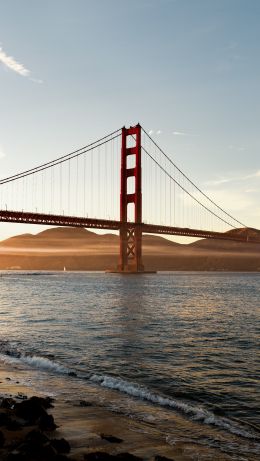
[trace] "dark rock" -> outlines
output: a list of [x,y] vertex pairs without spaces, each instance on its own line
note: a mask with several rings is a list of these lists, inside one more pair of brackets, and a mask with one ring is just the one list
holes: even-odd
[[174,461],[174,459],[159,455],[156,455],[154,459],[156,460],[154,461]]
[[79,402],[80,406],[85,407],[93,406],[91,405],[93,404],[84,400],[82,400]]
[[5,461],[28,461],[28,457],[24,454],[17,452],[15,453],[9,453],[5,459],[7,460]]
[[36,422],[39,418],[44,416],[47,415],[45,408],[42,405],[41,399],[35,398],[37,397],[33,397],[29,399],[16,404],[15,407],[15,414],[19,417],[27,421],[32,424],[36,423]]
[[102,439],[109,441],[111,443],[119,443],[123,442],[123,440],[112,435],[100,434],[102,435],[100,435]]
[[53,408],[52,401],[53,403],[53,399],[50,397],[42,397],[34,396],[29,399],[29,400],[40,405],[45,409]]
[[21,423],[14,419],[9,419],[8,423],[6,425],[6,429],[9,431],[15,431],[20,430],[22,426]]
[[34,396],[27,400],[24,400],[20,403],[16,403],[15,408],[15,414],[26,421],[30,424],[35,424],[38,420],[42,420],[43,422],[48,420],[49,416],[46,411],[46,409],[52,407],[50,398],[42,398]]
[[41,450],[40,454],[38,458],[41,461],[51,461],[56,459],[57,452],[56,451],[51,445],[52,444],[47,444],[42,447]]
[[52,439],[50,442],[52,446],[53,446],[57,453],[69,453],[70,451],[70,444],[63,438],[61,439]]
[[0,412],[0,427],[5,426],[9,423],[10,419],[9,417],[6,413]]
[[41,447],[36,444],[29,442],[26,441],[21,443],[16,447],[16,449],[14,453],[16,452],[26,456],[28,458],[26,459],[36,458],[36,457],[39,452],[41,448]]
[[26,440],[33,442],[39,446],[40,446],[48,442],[49,440],[47,436],[40,431],[35,429],[35,430],[30,431],[26,436]]
[[3,435],[2,431],[0,431],[0,448],[4,446],[5,440],[4,433]]
[[116,459],[116,457],[107,453],[103,452],[93,452],[84,455],[84,460],[87,461],[115,461]]
[[142,458],[141,458],[130,453],[121,453],[116,455],[116,459],[122,461],[142,461]]
[[25,395],[19,392],[15,397],[16,399],[25,400],[29,398]]
[[15,401],[11,398],[4,398],[1,402],[0,408],[7,409],[13,409],[15,405]]
[[27,460],[38,461],[54,460],[56,457],[57,453],[55,449],[51,446],[49,442],[45,444],[38,444],[33,440],[29,440],[24,443],[18,446],[18,452],[25,456]]
[[55,424],[53,416],[46,413],[40,417],[38,422],[39,426],[39,428],[43,431],[54,431],[58,426]]
[[[50,397],[46,397],[44,398],[40,398],[41,402],[42,402],[42,406],[46,409],[49,409],[54,407],[53,403],[54,399]],[[38,398],[39,400],[39,397]]]

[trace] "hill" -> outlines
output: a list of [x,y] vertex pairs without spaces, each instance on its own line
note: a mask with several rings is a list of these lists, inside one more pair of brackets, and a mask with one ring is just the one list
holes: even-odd
[[[12,237],[0,242],[0,247],[21,248],[27,249],[32,248],[38,249],[43,248],[62,248],[66,249],[74,247],[77,248],[83,248],[90,245],[107,245],[109,244],[117,246],[119,245],[119,236],[114,234],[98,234],[92,231],[82,228],[55,227],[45,230],[35,235],[31,234],[24,234]],[[157,246],[178,247],[179,244],[171,241],[159,236],[149,235],[143,235],[143,244],[147,246]]]
[[[119,246],[119,236],[109,233],[101,235],[83,228],[72,228],[58,227],[45,230],[35,235],[27,233],[10,238],[0,242],[0,269],[49,270],[63,270],[64,265],[69,270],[103,270],[116,267],[118,262]],[[212,271],[216,270],[239,271],[260,271],[260,244],[207,239],[202,239],[190,244],[179,244],[161,236],[149,235],[143,235],[143,256],[145,268],[149,270],[187,270]],[[237,235],[248,235],[250,239],[260,238],[260,231],[253,229],[238,229],[231,231]]]
[[[260,250],[260,243],[252,243],[256,241],[260,242],[260,231],[256,229],[248,228],[243,228],[239,229],[235,229],[225,232],[229,235],[241,238],[246,238],[244,242],[239,242],[227,240],[203,239],[197,241],[190,244],[193,247],[199,249],[205,249],[213,251],[219,251],[221,250],[231,252],[238,252],[249,253],[256,252]],[[247,238],[249,242],[246,242]]]

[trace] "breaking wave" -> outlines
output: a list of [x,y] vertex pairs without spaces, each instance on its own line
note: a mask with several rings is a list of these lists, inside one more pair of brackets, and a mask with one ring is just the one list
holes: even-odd
[[260,437],[257,428],[252,427],[246,423],[222,416],[219,416],[199,405],[194,405],[176,398],[171,398],[153,391],[146,387],[123,379],[106,375],[93,374],[91,373],[79,374],[56,361],[46,357],[21,353],[16,349],[11,347],[6,343],[0,341],[0,360],[5,363],[17,364],[22,363],[37,369],[48,372],[72,376],[80,379],[84,379],[108,389],[115,390],[141,400],[163,407],[167,407],[180,412],[193,420],[203,424],[216,426],[220,429],[225,430],[231,433],[248,439],[252,439],[256,441],[260,441]]
[[90,376],[90,380],[104,387],[120,391],[134,397],[165,407],[171,408],[175,410],[180,411],[196,421],[209,425],[213,425],[237,435],[247,438],[260,440],[259,435],[252,429],[241,423],[237,422],[225,417],[219,417],[212,412],[202,407],[164,396],[152,391],[145,387],[120,379],[108,376],[95,375]]
[[36,355],[32,354],[21,353],[18,349],[9,345],[8,342],[3,342],[3,340],[0,344],[0,360],[5,363],[9,363],[13,364],[18,363],[23,363],[35,368],[56,373],[63,374],[69,374],[70,370],[57,362],[49,358]]

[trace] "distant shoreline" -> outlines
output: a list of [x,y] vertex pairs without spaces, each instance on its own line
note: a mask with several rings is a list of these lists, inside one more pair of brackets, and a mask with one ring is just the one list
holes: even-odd
[[[162,270],[151,272],[146,272],[138,274],[139,275],[151,275],[155,276],[160,275],[174,275],[176,276],[185,274],[190,275],[197,275],[199,274],[204,275],[213,274],[223,275],[227,274],[231,275],[244,274],[260,274],[260,270],[256,271],[252,270],[220,270],[201,270]],[[116,272],[103,270],[86,270],[76,269],[63,271],[62,269],[51,270],[45,269],[33,269],[11,268],[5,269],[0,269],[0,274],[7,273],[30,273],[36,275],[66,274],[77,273],[101,274],[114,275],[120,275],[120,272]],[[137,275],[136,272],[134,275]],[[131,273],[128,275],[132,275]]]

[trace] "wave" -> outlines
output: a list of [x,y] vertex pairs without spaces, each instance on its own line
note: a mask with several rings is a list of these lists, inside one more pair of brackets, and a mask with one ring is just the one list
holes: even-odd
[[66,367],[55,361],[47,357],[40,356],[32,354],[22,353],[14,346],[10,345],[7,341],[0,341],[0,360],[6,363],[17,364],[21,362],[30,366],[36,368],[46,371],[50,371],[55,372],[61,374],[69,374],[70,370]]
[[254,439],[259,439],[259,435],[254,432],[251,428],[245,429],[245,424],[237,422],[225,417],[220,417],[205,408],[187,403],[180,400],[174,399],[168,397],[152,391],[145,387],[124,380],[113,377],[97,375],[96,374],[88,378],[92,381],[99,384],[104,387],[120,391],[134,397],[165,407],[171,408],[175,410],[180,411],[194,420],[209,425],[213,425],[237,435],[247,438]]
[[195,421],[208,425],[212,425],[238,436],[259,441],[260,439],[257,427],[251,427],[247,423],[222,416],[219,416],[201,406],[185,402],[179,399],[174,399],[153,391],[144,386],[119,378],[106,375],[93,374],[89,373],[83,375],[82,372],[79,374],[56,361],[45,357],[34,355],[30,355],[22,353],[13,348],[9,349],[6,348],[6,343],[0,341],[0,360],[6,363],[17,364],[21,362],[34,368],[49,372],[67,375],[87,380],[93,383],[112,390],[115,390],[133,397],[162,407],[166,407],[178,411]]
[[22,354],[18,357],[13,356],[8,354],[0,354],[0,358],[3,362],[8,363],[6,362],[13,364],[21,362],[30,366],[36,368],[40,369],[44,371],[50,371],[55,372],[61,374],[69,374],[70,370],[57,362],[50,360],[50,359],[34,355],[26,355]]

